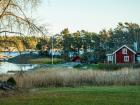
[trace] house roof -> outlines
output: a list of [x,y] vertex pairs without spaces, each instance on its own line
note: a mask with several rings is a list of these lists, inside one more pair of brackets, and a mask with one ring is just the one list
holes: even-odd
[[127,46],[125,45],[122,46],[112,53],[113,54],[114,54],[124,47],[125,47],[135,54],[136,54],[136,52]]
[[105,54],[108,56],[114,55],[112,54]]

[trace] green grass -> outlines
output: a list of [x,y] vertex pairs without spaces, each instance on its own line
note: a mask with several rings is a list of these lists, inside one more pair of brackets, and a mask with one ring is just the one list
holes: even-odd
[[[52,59],[50,58],[45,57],[41,58],[29,59],[29,63],[34,64],[51,64],[52,63]],[[58,58],[53,58],[53,63],[55,64],[62,63],[62,59]]]
[[140,68],[140,64],[112,64],[104,63],[101,63],[97,64],[82,64],[81,66],[81,64],[74,66],[74,68],[81,69],[85,69],[85,68],[89,69],[98,70],[109,70],[109,71],[122,69],[123,68],[132,68],[137,69],[135,68]]
[[48,88],[32,89],[25,93],[21,95],[10,96],[6,97],[0,97],[0,105],[140,105],[140,86],[133,86],[121,87],[117,87],[113,86],[115,87],[90,87],[72,88]]
[[[41,56],[27,54],[24,54],[17,56],[13,58],[11,58],[7,61],[14,63],[23,64],[30,64],[28,63],[33,64],[51,64],[52,62],[52,58],[51,57]],[[54,64],[62,63],[63,61],[63,59],[59,58],[54,58],[53,61]]]

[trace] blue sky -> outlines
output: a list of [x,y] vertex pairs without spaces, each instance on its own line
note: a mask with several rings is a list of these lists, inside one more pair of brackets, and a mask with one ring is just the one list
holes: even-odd
[[41,5],[37,10],[35,17],[42,23],[44,23],[48,24],[48,28],[50,33],[55,34],[55,33],[59,33],[65,28],[69,28],[70,31],[73,32],[84,29],[85,30],[98,33],[100,30],[105,29],[114,28],[117,24],[119,22],[132,22],[140,24],[140,13],[139,15],[140,7],[140,0],[43,0],[42,4]]

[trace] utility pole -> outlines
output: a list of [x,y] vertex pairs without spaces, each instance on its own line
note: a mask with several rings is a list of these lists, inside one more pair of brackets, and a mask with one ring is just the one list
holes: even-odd
[[52,47],[51,53],[52,57],[52,65],[54,61],[53,60],[53,45],[54,47],[53,42],[53,34],[51,38],[52,38],[52,43],[51,41]]

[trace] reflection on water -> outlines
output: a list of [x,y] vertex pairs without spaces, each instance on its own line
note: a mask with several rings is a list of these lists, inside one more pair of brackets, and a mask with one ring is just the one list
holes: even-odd
[[[32,52],[26,51],[20,53],[18,52],[0,52],[1,55],[9,56],[16,57],[14,56],[19,56],[21,54],[30,54]],[[38,52],[37,51],[33,51],[32,54],[38,54]]]
[[18,52],[0,52],[1,55],[9,56],[13,56],[14,57],[20,55],[20,53]]
[[26,71],[34,68],[38,66],[37,64],[17,64],[6,62],[0,62],[0,74],[4,74],[8,72],[9,71],[20,71],[21,70]]

